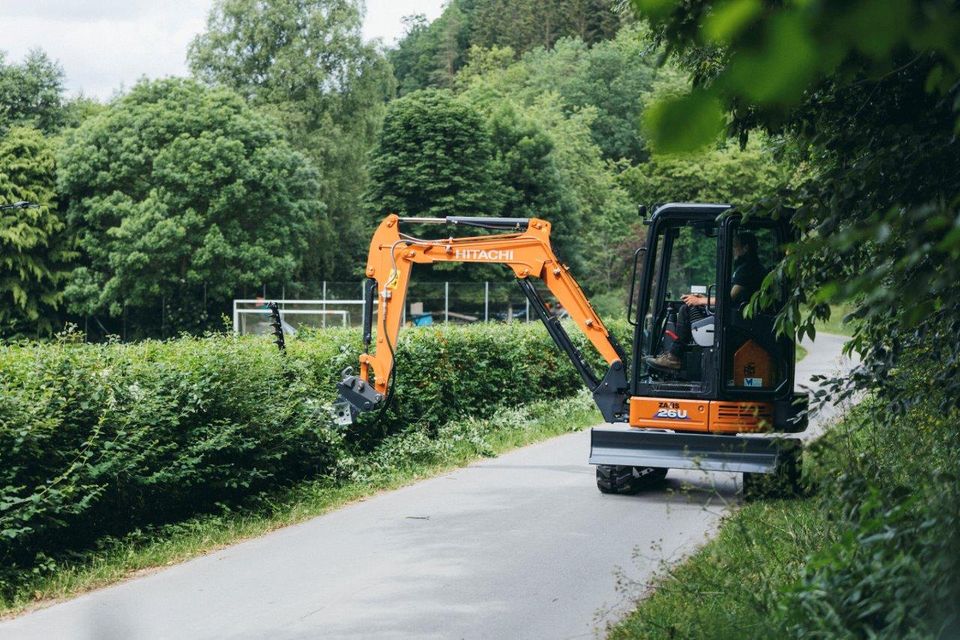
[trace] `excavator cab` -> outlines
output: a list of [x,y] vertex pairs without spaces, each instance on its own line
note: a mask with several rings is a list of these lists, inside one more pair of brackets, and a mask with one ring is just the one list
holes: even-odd
[[[752,311],[747,306],[792,236],[786,222],[743,218],[727,204],[670,204],[658,207],[649,220],[646,243],[635,252],[627,318],[635,328],[631,347],[625,350],[610,333],[568,269],[554,254],[550,244],[550,223],[543,219],[471,217],[419,218],[386,217],[372,239],[367,263],[363,336],[365,347],[358,374],[346,370],[338,388],[337,418],[348,424],[360,413],[383,407],[389,397],[396,344],[413,265],[441,262],[496,263],[508,266],[546,329],[590,389],[607,426],[593,428],[589,463],[597,465],[597,485],[604,493],[632,493],[665,476],[667,469],[679,468],[759,474],[794,473],[799,443],[788,435],[805,429],[805,396],[794,394],[794,341],[774,331],[775,306]],[[409,230],[424,224],[483,228],[488,234],[424,240]],[[582,331],[607,363],[607,371],[596,372],[566,333],[571,325]],[[564,323],[551,312],[530,281],[540,279],[570,316]]]
[[[795,342],[775,332],[776,304],[750,311],[748,305],[772,267],[780,261],[785,245],[792,240],[792,229],[786,222],[767,219],[743,220],[729,205],[673,204],[659,207],[648,221],[647,243],[636,251],[631,286],[629,320],[634,326],[628,429],[601,426],[592,432],[591,462],[598,465],[598,483],[612,492],[624,492],[670,467],[741,472],[748,474],[794,474],[799,443],[788,435],[806,429],[806,395],[794,393]],[[660,364],[665,353],[672,354],[669,368]]]
[[[791,395],[795,347],[791,340],[775,336],[774,319],[780,308],[774,306],[747,313],[747,306],[773,265],[782,258],[782,249],[789,240],[789,227],[766,219],[744,223],[736,214],[717,220],[719,207],[707,205],[688,205],[662,210],[651,220],[648,244],[635,257],[644,261],[635,316],[631,313],[630,322],[637,328],[634,355],[634,396],[681,393],[686,398],[722,399],[775,398]],[[675,353],[677,367],[656,366],[656,356],[662,353]],[[631,298],[637,297],[637,277],[633,277]]]

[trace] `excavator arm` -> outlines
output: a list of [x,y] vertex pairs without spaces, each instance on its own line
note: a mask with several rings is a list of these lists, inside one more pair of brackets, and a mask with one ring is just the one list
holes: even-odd
[[[490,263],[504,264],[512,270],[521,288],[556,343],[567,356],[592,392],[604,418],[609,422],[626,421],[628,388],[624,352],[591,305],[567,267],[558,260],[550,245],[550,222],[535,218],[449,217],[443,218],[406,218],[390,215],[383,220],[372,239],[367,262],[363,332],[364,352],[360,357],[357,376],[347,370],[338,386],[339,396],[336,411],[339,423],[351,423],[358,413],[380,407],[387,399],[392,381],[398,333],[402,320],[406,293],[413,265],[441,262]],[[542,280],[576,324],[606,361],[609,370],[599,379],[580,351],[573,343],[558,319],[551,314],[531,282],[532,277]],[[405,224],[439,224],[476,227],[498,231],[488,235],[429,240],[417,238],[401,231]]]

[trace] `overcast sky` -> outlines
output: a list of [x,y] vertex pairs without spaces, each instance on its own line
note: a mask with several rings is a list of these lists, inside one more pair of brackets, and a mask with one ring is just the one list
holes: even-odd
[[[108,98],[121,87],[130,87],[143,75],[151,78],[187,74],[185,58],[188,44],[204,27],[207,13],[214,0],[0,0],[0,50],[6,52],[8,61],[19,61],[31,48],[40,47],[62,64],[66,75],[66,85],[71,94],[82,93],[100,98]],[[431,20],[439,15],[444,0],[367,0],[367,13],[363,32],[368,39],[379,38],[391,45],[402,33],[401,17],[422,12]]]

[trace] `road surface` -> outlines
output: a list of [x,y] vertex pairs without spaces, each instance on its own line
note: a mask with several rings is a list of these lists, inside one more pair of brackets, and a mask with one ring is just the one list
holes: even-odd
[[[737,475],[671,471],[664,489],[633,497],[601,495],[595,487],[593,468],[586,464],[590,434],[586,431],[555,438],[403,488],[179,565],[0,623],[0,639],[271,638],[378,639],[593,638],[626,612],[644,584],[663,563],[679,560],[711,535],[724,511],[736,501]],[[798,368],[798,381],[805,382],[811,374],[836,372],[842,339],[822,334]]]

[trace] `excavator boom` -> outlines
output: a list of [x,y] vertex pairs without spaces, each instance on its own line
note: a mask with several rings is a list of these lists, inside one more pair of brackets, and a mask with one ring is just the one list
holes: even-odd
[[[358,373],[346,372],[338,387],[340,401],[337,405],[338,421],[351,423],[358,413],[382,406],[389,394],[396,353],[396,346],[413,265],[448,262],[504,264],[512,270],[521,288],[556,343],[568,356],[578,372],[592,391],[603,416],[609,422],[626,421],[628,388],[624,352],[591,305],[567,267],[558,260],[550,245],[550,222],[536,218],[447,217],[443,218],[405,218],[390,214],[382,221],[372,239],[366,269],[364,336],[364,353],[360,356]],[[534,277],[540,279],[566,310],[572,320],[606,361],[609,369],[602,378],[598,378],[579,349],[573,344],[559,320],[551,314],[531,281]],[[439,240],[421,239],[403,232],[400,228],[411,224],[436,224],[482,228],[499,232],[481,236],[451,237]],[[376,328],[374,340],[374,308],[376,312]]]

